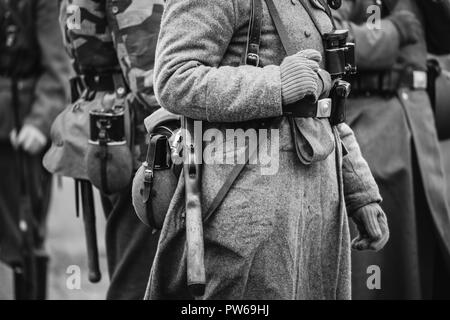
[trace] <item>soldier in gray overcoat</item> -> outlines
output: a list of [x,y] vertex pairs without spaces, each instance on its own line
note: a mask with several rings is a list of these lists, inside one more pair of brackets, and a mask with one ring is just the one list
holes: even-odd
[[[377,182],[383,199],[382,206],[389,218],[392,236],[383,252],[353,252],[353,293],[355,299],[417,299],[448,298],[450,294],[450,221],[445,190],[445,181],[433,112],[427,92],[427,45],[425,35],[425,18],[416,1],[408,0],[347,0],[337,14],[338,24],[351,30],[351,37],[357,44],[356,55],[359,71],[352,84],[352,91],[348,106],[348,122],[354,131]],[[368,268],[375,265],[381,268],[381,283],[377,290],[372,290],[366,286]],[[378,21],[373,20],[375,12],[379,12]]]
[[[264,1],[260,55],[261,67],[240,64],[246,45],[251,7],[248,0],[168,0],[163,16],[156,57],[154,82],[156,97],[165,109],[203,122],[203,130],[213,128],[225,134],[227,130],[260,128],[270,121],[280,136],[269,135],[270,145],[275,145],[279,168],[274,174],[263,175],[263,164],[249,164],[237,179],[220,207],[204,225],[206,289],[203,299],[350,299],[350,242],[348,215],[356,222],[361,232],[353,245],[361,249],[381,249],[387,241],[388,233],[386,218],[379,205],[381,198],[376,184],[355,140],[352,130],[345,124],[331,126],[328,118],[288,118],[283,115],[283,107],[312,95],[315,99],[326,96],[331,86],[330,75],[324,70],[322,33],[332,31],[332,21],[319,1],[304,1],[318,23],[318,29],[300,2],[287,0],[274,1],[288,35],[298,53],[287,56]],[[151,273],[147,295],[148,299],[190,298],[186,285],[184,210],[184,182],[182,178],[177,189],[162,230],[158,249]],[[212,164],[203,164],[202,205],[205,212],[235,165],[222,164],[219,155]],[[233,152],[234,141],[205,141],[205,148],[214,143],[224,157]]]

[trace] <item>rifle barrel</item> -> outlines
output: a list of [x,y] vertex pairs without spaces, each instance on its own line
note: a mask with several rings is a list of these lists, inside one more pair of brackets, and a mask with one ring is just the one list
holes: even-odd
[[87,251],[88,266],[89,272],[89,281],[92,283],[98,283],[101,279],[101,273],[99,265],[99,258],[97,241],[96,224],[95,209],[94,205],[93,190],[92,186],[89,181],[80,181],[83,213],[83,220],[85,232]]

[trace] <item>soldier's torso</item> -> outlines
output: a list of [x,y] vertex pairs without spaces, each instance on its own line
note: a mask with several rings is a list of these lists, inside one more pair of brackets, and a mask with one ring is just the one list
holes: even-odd
[[157,105],[156,100],[152,99],[154,95],[152,82],[153,78],[152,74],[154,65],[156,45],[164,6],[164,0],[106,0],[107,17],[111,27],[118,58],[123,72],[132,91],[148,104],[153,105]]
[[[325,10],[318,0],[301,0],[310,10],[310,15],[305,9],[299,0],[282,0],[273,2],[278,11],[293,47],[297,52],[306,49],[315,49],[323,54],[324,49],[323,47],[322,34],[326,33],[331,31],[333,26],[330,19]],[[286,55],[280,39],[264,0],[263,2],[263,17],[261,41],[261,57],[263,65],[276,64],[278,66]],[[237,15],[236,20],[238,29],[234,36],[222,63],[224,65],[230,64],[234,65],[239,63],[242,50],[246,45],[250,11],[250,1],[243,0],[238,2]],[[313,19],[316,21],[317,25],[314,23]]]
[[153,95],[153,86],[145,83],[145,78],[153,78],[148,76],[153,70],[156,41],[159,31],[159,27],[163,10],[164,0],[64,0],[61,9],[61,23],[65,31],[66,46],[74,61],[78,72],[82,73],[86,70],[93,70],[99,72],[121,69],[132,91],[137,95]]
[[[65,45],[72,58],[75,70],[80,75],[96,75],[100,74],[121,73],[130,91],[126,99],[132,114],[132,120],[128,123],[134,132],[133,137],[134,143],[142,148],[146,133],[143,123],[144,119],[159,107],[153,91],[153,74],[155,51],[163,9],[164,0],[62,0],[60,15],[60,22],[65,35]],[[145,153],[141,150],[136,152],[136,159]]]
[[106,15],[106,0],[63,0],[61,5],[60,16],[60,22],[63,29],[64,43],[69,54],[75,62],[73,63],[77,73],[84,74],[106,73],[118,69],[118,62],[112,38],[111,30]]

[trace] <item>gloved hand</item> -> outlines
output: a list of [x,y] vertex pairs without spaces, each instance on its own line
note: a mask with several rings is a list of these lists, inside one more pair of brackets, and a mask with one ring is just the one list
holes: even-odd
[[410,11],[406,10],[399,10],[393,12],[387,19],[391,21],[395,26],[399,33],[400,39],[400,46],[402,47],[408,45],[414,44],[418,42],[423,32],[421,23],[415,15],[415,14]]
[[280,69],[281,69],[282,99],[283,105],[287,105],[300,100],[308,96],[312,96],[316,100],[321,96],[323,92],[329,91],[331,87],[331,79],[328,73],[320,68],[319,64],[322,58],[320,53],[318,51],[311,49],[301,51],[294,55],[286,57],[281,64]]
[[389,239],[389,230],[386,215],[378,203],[371,203],[359,209],[351,216],[358,229],[359,234],[352,242],[352,248],[359,251],[370,250],[379,251],[384,247]]
[[43,150],[47,143],[47,138],[39,129],[34,126],[29,124],[25,124],[20,131],[18,135],[15,129],[10,134],[10,140],[13,147],[17,149],[20,148],[25,151],[33,155],[40,153]]

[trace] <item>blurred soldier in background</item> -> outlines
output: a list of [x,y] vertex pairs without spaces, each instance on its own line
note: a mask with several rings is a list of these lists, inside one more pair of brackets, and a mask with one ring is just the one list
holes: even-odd
[[[134,154],[134,168],[138,168],[146,150],[145,141],[146,131],[142,120],[158,108],[153,91],[152,77],[156,42],[164,4],[163,0],[62,0],[60,21],[64,31],[65,44],[70,55],[79,79],[85,88],[80,100],[93,102],[100,110],[109,100],[112,105],[126,103],[131,115],[126,122],[132,137],[129,143]],[[110,284],[107,299],[139,299],[143,298],[151,264],[154,256],[158,239],[158,233],[154,233],[139,220],[134,212],[131,199],[131,175],[128,187],[112,195],[102,191],[102,202],[107,220],[106,233],[106,245]]]
[[48,145],[50,126],[53,120],[66,104],[66,92],[65,83],[69,70],[57,24],[58,10],[56,1],[40,0],[0,0],[0,171],[2,176],[0,180],[0,259],[13,267],[15,276],[15,294],[17,299],[46,299],[46,278],[48,257],[44,247],[46,219],[51,190],[51,175],[41,166],[42,155]]
[[[359,72],[352,84],[352,98],[349,102],[348,115],[349,123],[353,129],[380,188],[383,199],[382,206],[388,216],[391,229],[391,240],[382,252],[375,253],[353,252],[353,298],[358,299],[362,298],[393,299],[424,299],[449,297],[450,283],[448,264],[444,262],[450,255],[450,224],[445,195],[445,184],[433,114],[427,92],[427,45],[425,39],[423,17],[414,0],[346,0],[337,17],[342,27],[350,29],[357,46],[357,63]],[[368,266],[379,266],[381,271],[381,286],[371,290],[367,287]]]

